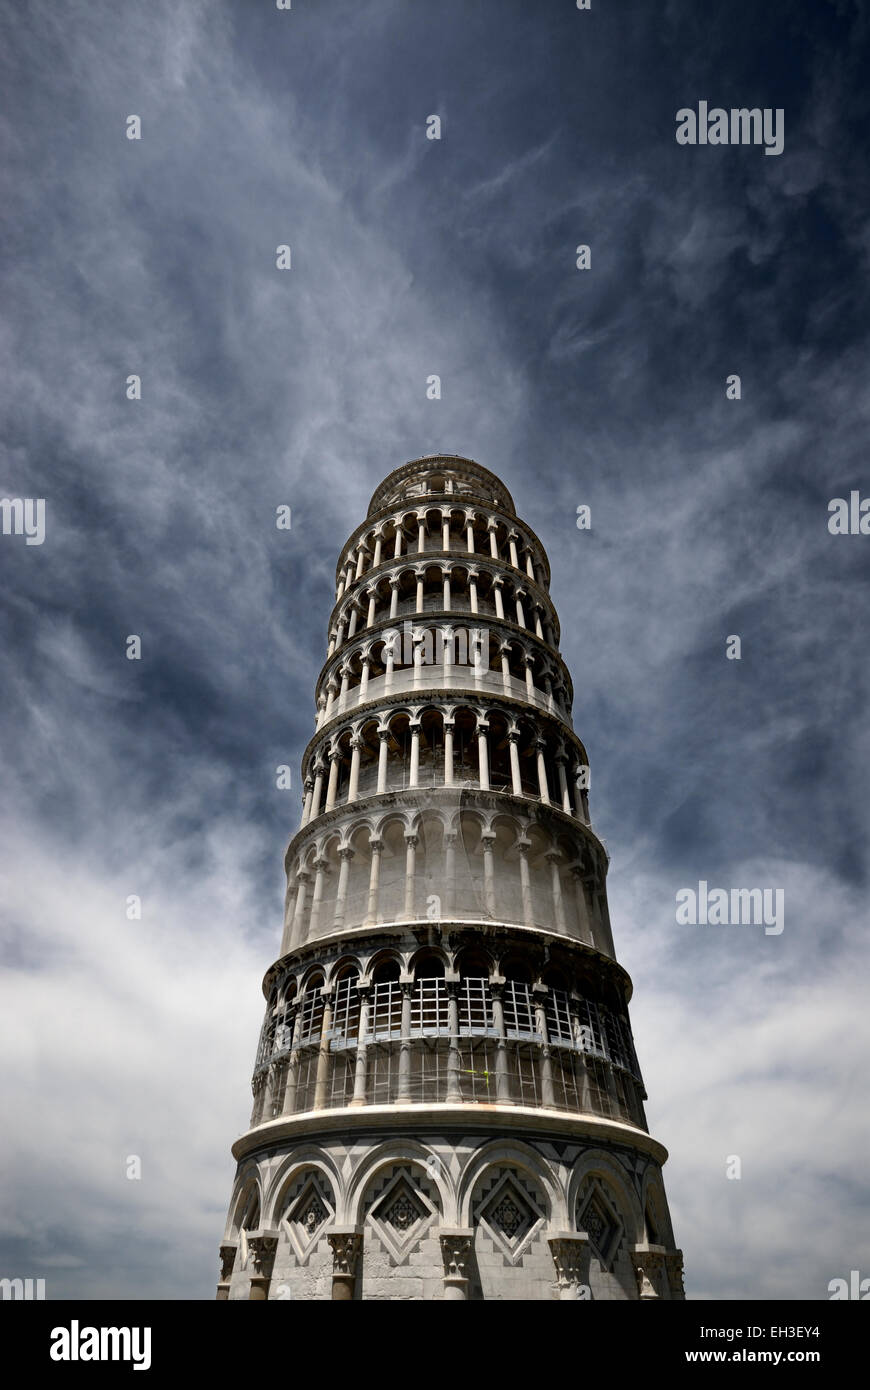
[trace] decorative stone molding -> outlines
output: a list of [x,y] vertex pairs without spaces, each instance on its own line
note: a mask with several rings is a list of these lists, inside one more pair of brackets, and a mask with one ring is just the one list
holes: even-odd
[[586,1232],[556,1232],[548,1235],[547,1239],[556,1269],[559,1301],[578,1301],[589,1299],[590,1244]]
[[464,1301],[468,1298],[469,1270],[473,1255],[474,1239],[474,1230],[463,1228],[441,1228],[438,1232],[444,1269],[444,1301]]
[[362,1248],[363,1233],[355,1228],[335,1228],[328,1233],[327,1238],[333,1252],[332,1299],[336,1301],[349,1301],[353,1299],[357,1265]]

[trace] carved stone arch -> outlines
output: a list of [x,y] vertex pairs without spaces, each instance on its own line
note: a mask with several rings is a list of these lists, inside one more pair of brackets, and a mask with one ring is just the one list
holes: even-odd
[[660,1168],[650,1161],[643,1175],[641,1197],[646,1242],[650,1244],[660,1244],[671,1250],[675,1243]]
[[310,1171],[318,1172],[328,1185],[337,1207],[339,1202],[339,1196],[344,1186],[340,1169],[331,1150],[312,1144],[303,1144],[298,1146],[280,1162],[268,1185],[266,1204],[269,1225],[273,1228],[279,1227],[286,1194],[301,1174]]
[[[579,1229],[576,1218],[583,1213],[583,1206],[587,1197],[587,1187],[597,1181],[601,1186],[604,1195],[610,1203],[623,1227],[625,1241],[630,1245],[643,1240],[643,1213],[639,1197],[632,1184],[629,1174],[613,1156],[601,1149],[590,1149],[581,1154],[574,1166],[568,1184],[568,1229]],[[605,1253],[608,1264],[612,1264],[615,1250]]]
[[262,1223],[263,1197],[263,1182],[258,1164],[253,1160],[249,1160],[237,1175],[230,1202],[228,1219],[225,1231],[225,1239],[232,1239],[238,1236],[241,1229],[256,1230]]
[[394,1166],[416,1167],[425,1174],[437,1192],[440,1204],[440,1225],[455,1225],[456,1197],[454,1182],[446,1165],[440,1161],[435,1150],[419,1141],[404,1139],[400,1141],[386,1141],[370,1152],[356,1167],[350,1180],[341,1214],[341,1224],[361,1225],[364,1215],[365,1198],[379,1174]]
[[564,1192],[556,1172],[548,1160],[530,1145],[518,1140],[507,1141],[496,1139],[485,1144],[471,1155],[461,1173],[458,1188],[458,1209],[459,1225],[468,1229],[472,1224],[472,1203],[478,1183],[490,1170],[515,1168],[529,1175],[539,1188],[543,1199],[543,1212],[545,1228],[564,1230],[567,1217],[567,1211]]

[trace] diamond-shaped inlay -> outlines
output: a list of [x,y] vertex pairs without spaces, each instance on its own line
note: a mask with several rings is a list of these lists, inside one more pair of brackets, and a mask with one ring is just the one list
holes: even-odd
[[379,1239],[397,1263],[403,1263],[411,1249],[425,1234],[426,1228],[436,1214],[435,1208],[423,1192],[418,1189],[404,1172],[398,1172],[371,1208],[369,1218]]
[[599,1257],[606,1263],[611,1259],[622,1228],[596,1187],[589,1196],[578,1218],[578,1227],[588,1233],[591,1243]]
[[513,1263],[517,1263],[543,1218],[544,1213],[538,1209],[511,1174],[504,1174],[484,1202],[480,1210],[480,1219],[503,1254]]
[[406,1191],[402,1191],[387,1210],[383,1214],[383,1218],[399,1231],[405,1233],[422,1215],[421,1209],[412,1199],[410,1194]]
[[289,1238],[299,1261],[305,1263],[318,1241],[325,1225],[334,1219],[334,1209],[327,1195],[327,1189],[316,1176],[311,1176],[303,1184],[295,1197],[292,1195],[281,1224]]
[[492,1211],[491,1215],[493,1221],[507,1238],[512,1239],[524,1222],[524,1214],[507,1193]]

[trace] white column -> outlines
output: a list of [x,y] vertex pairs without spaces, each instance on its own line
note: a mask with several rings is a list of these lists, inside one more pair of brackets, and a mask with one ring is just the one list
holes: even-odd
[[566,934],[566,926],[559,868],[561,857],[557,852],[551,850],[546,857],[551,866],[551,879],[553,902],[557,931],[561,934]]
[[544,640],[544,636],[541,618],[541,606],[535,603],[533,611],[535,632],[539,639]]
[[518,625],[524,628],[527,626],[525,619],[522,601],[522,591],[518,590],[515,595],[516,613],[516,618]]
[[391,620],[397,616],[399,597],[399,579],[394,577],[390,579],[391,596],[390,611],[389,615]]
[[353,1097],[350,1104],[355,1107],[367,1104],[366,1090],[367,1072],[367,1038],[369,1026],[370,994],[370,986],[357,983],[357,988],[360,999],[360,1010]]
[[378,533],[375,538],[375,544],[372,568],[376,568],[381,564],[383,538],[382,534]]
[[454,632],[452,628],[447,627],[442,630],[443,654],[443,664],[442,679],[445,687],[449,688],[452,683],[452,670],[453,650]]
[[401,525],[397,523],[395,534],[394,558],[399,558],[402,553],[402,534]]
[[557,764],[562,808],[566,813],[570,815],[572,811],[565,765],[566,759],[564,754],[558,754],[556,760]]
[[536,743],[538,781],[540,798],[543,803],[550,804],[550,800],[545,758],[545,741],[537,738]]
[[524,663],[525,673],[526,694],[530,703],[536,703],[536,696],[533,673],[534,657],[528,653],[524,653],[523,659]]
[[446,516],[442,512],[442,549],[446,551],[450,550],[450,519],[449,512]]
[[300,827],[301,828],[307,824],[310,818],[314,784],[313,777],[307,776],[304,783],[305,796]]
[[309,819],[313,820],[319,815],[320,811],[324,773],[325,769],[322,763],[316,763],[314,769],[315,775],[313,796],[311,810]]
[[473,517],[466,514],[466,528],[467,550],[471,554],[475,553]]
[[512,784],[512,793],[516,796],[522,796],[522,784],[518,750],[519,730],[509,731],[509,750]]
[[383,841],[372,834],[369,841],[369,848],[371,856],[366,919],[365,926],[377,924],[379,911],[379,880],[381,852],[383,848]]
[[452,720],[444,720],[444,747],[445,751],[444,786],[453,785],[454,779],[454,725]]
[[340,862],[340,868],[333,925],[338,928],[343,924],[345,915],[348,879],[349,878],[350,862],[356,852],[349,846],[342,846],[338,851]]
[[368,696],[368,687],[370,675],[370,667],[371,659],[369,655],[366,655],[361,658],[361,678],[359,690],[358,704],[363,704],[366,700]]
[[291,937],[291,949],[301,944],[302,940],[303,925],[307,887],[311,880],[310,873],[306,870],[301,870],[297,875],[297,894],[295,903]]
[[351,739],[351,746],[352,752],[347,802],[354,802],[358,796],[358,788],[362,739],[357,735]]
[[424,612],[424,573],[420,570],[416,570],[416,611],[419,615]]
[[339,711],[344,710],[348,691],[350,671],[349,665],[342,665],[340,669],[341,683],[338,700]]
[[536,579],[531,551],[527,548],[525,553],[526,567],[526,572],[529,578],[535,581]]
[[481,789],[486,790],[490,789],[489,776],[487,726],[479,723],[477,728],[479,765],[479,780]]
[[419,780],[420,723],[416,722],[411,724],[411,743],[409,777],[409,788],[417,788]]
[[327,685],[327,699],[324,722],[328,722],[331,718],[334,711],[336,693],[338,688],[333,675],[331,675]]
[[353,637],[356,632],[359,612],[355,602],[351,608],[348,631],[347,635],[349,639]]
[[404,913],[407,919],[413,919],[415,912],[415,852],[418,841],[416,835],[412,833],[405,833],[406,851],[405,886]]
[[495,918],[496,911],[494,862],[493,845],[497,838],[494,832],[489,831],[482,833],[481,842],[483,848],[485,901],[486,909],[490,916]]
[[470,570],[468,578],[471,611],[474,615],[479,613],[478,591],[477,582],[479,575],[478,570]]
[[376,590],[373,588],[367,591],[369,599],[367,614],[367,619],[366,626],[369,628],[373,626],[375,621],[376,603]]
[[327,868],[327,860],[320,856],[313,863],[316,872],[311,907],[311,913],[309,927],[309,936],[314,936],[318,930],[320,910],[322,901],[325,872]]
[[387,789],[388,749],[389,731],[385,729],[378,729],[379,745],[379,753],[378,776],[376,794],[381,795],[385,793]]
[[451,611],[451,589],[450,570],[446,568],[442,571],[443,583],[443,607],[445,611]]
[[365,552],[363,542],[358,542],[358,551],[355,575],[355,579],[359,579],[363,573],[364,557]]
[[509,661],[509,655],[510,649],[507,644],[502,644],[499,648],[499,652],[501,664],[503,687],[505,693],[511,694],[511,681]]
[[456,842],[458,837],[456,831],[449,831],[444,834],[445,856],[445,874],[444,891],[442,895],[442,911],[445,918],[450,920],[455,910],[455,856]]
[[339,772],[339,763],[340,753],[338,749],[329,751],[330,770],[325,807],[326,812],[331,811],[335,805]]
[[523,919],[524,925],[528,927],[534,926],[534,918],[528,857],[528,852],[531,846],[531,842],[525,839],[520,839],[517,844],[519,857]]
[[518,569],[520,568],[516,544],[517,536],[516,532],[511,532],[508,537],[510,561],[513,567]]
[[490,544],[490,554],[493,559],[499,559],[496,537],[496,524],[492,520],[488,525],[488,529]]
[[496,579],[493,584],[493,591],[497,617],[503,620],[505,619],[502,591],[502,580]]
[[580,940],[589,945],[594,945],[594,939],[585,891],[584,871],[581,865],[576,864],[571,866],[571,871],[575,893],[575,904],[578,936]]
[[418,544],[417,548],[419,553],[424,553],[425,549],[425,538],[426,528],[425,517],[421,519],[418,514]]

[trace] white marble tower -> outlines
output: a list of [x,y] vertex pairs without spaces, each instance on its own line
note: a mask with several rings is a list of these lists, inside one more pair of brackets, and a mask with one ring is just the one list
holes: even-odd
[[572,681],[561,657],[546,554],[497,476],[470,460],[450,455],[417,459],[393,471],[376,490],[366,518],[341,550],[326,658],[316,689],[317,727],[302,759],[305,796],[301,825],[288,846],[286,911],[280,954],[265,976],[266,1013],[256,1058],[250,1130],[232,1147],[238,1168],[225,1231],[218,1299],[682,1299],[682,1256],[676,1249],[661,1174],[666,1152],[646,1129],[643,1088],[627,1014],[632,983],[615,958],[606,897],[607,854],[589,823],[587,752],[572,728]]

